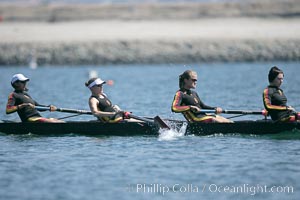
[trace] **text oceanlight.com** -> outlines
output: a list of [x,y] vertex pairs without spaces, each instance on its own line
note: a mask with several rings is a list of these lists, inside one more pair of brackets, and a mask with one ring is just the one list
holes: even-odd
[[168,193],[203,193],[207,192],[212,193],[231,193],[242,194],[255,195],[259,193],[294,193],[294,189],[293,186],[282,186],[274,185],[272,186],[256,184],[256,185],[245,184],[237,185],[229,185],[207,184],[200,185],[192,184],[177,184],[169,185],[159,184],[153,183],[155,184],[130,184],[126,189],[131,192],[142,193],[158,193],[164,195]]

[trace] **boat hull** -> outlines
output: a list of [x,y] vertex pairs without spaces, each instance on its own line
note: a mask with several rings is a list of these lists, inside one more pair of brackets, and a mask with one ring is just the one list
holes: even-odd
[[[106,123],[95,121],[84,121],[80,122],[76,121],[71,121],[64,123],[27,123],[3,121],[0,124],[0,132],[10,134],[27,134],[29,133],[41,135],[51,135],[72,134],[95,135],[112,136],[110,135],[120,136],[143,135],[152,135],[157,136],[159,133],[159,126],[153,122],[132,122],[110,123]],[[186,130],[186,135],[208,135],[221,133],[224,134],[232,133],[262,135],[280,133],[286,131],[292,131],[296,129],[300,130],[300,123],[275,123],[271,121],[260,120],[258,121],[237,121],[234,123],[189,123]],[[184,122],[182,121],[173,121],[171,123],[176,124],[176,127],[180,128]]]
[[257,121],[235,121],[235,123],[192,123],[188,124],[187,131],[186,135],[187,134],[200,135],[208,135],[221,133],[224,134],[232,133],[247,134],[261,135],[281,133],[287,131],[292,131],[297,129],[300,130],[300,123],[274,123],[273,121],[259,120]]
[[94,121],[80,122],[72,121],[74,122],[60,123],[32,123],[10,122],[6,122],[0,123],[0,132],[10,134],[27,134],[29,133],[41,135],[52,135],[71,134],[96,135],[101,135],[106,136],[112,135],[119,136],[142,135],[158,135],[159,128],[153,123],[143,122],[132,122],[110,123],[105,123]]

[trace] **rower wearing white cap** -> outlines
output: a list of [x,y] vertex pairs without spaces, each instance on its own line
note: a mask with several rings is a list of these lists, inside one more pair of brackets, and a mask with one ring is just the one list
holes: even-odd
[[129,112],[125,112],[120,110],[120,109],[117,105],[113,105],[111,101],[108,98],[103,92],[103,86],[106,82],[99,78],[90,78],[85,84],[90,90],[91,91],[91,95],[89,99],[89,106],[91,111],[94,115],[96,117],[101,121],[106,122],[113,123],[118,122],[123,120],[123,118],[128,118],[128,116]]
[[[25,87],[27,83],[30,79],[26,77],[22,74],[14,74],[11,80],[11,84],[14,89],[15,89],[14,92],[10,93],[6,107],[6,114],[10,114],[16,112],[17,112],[23,123],[24,122],[50,122],[48,123],[57,122],[61,122],[63,121],[59,120],[51,118],[50,119],[42,117],[39,113],[35,108],[35,106],[40,106],[49,107],[40,104],[33,100],[27,92],[25,92],[29,90]],[[51,111],[55,111],[56,107],[51,105],[50,108]]]

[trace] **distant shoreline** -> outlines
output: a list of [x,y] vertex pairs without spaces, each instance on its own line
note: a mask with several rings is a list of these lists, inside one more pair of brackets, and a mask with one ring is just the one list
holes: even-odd
[[0,44],[0,65],[28,65],[33,57],[38,65],[96,65],[119,64],[151,64],[174,63],[186,63],[186,64],[198,62],[235,62],[239,61],[244,62],[269,61],[300,61],[300,40],[281,40],[261,41],[257,40],[221,41],[199,41],[195,40],[169,41],[125,41],[103,42],[87,42],[67,44],[60,43],[54,44],[37,43],[33,44],[28,43],[6,44]]
[[0,25],[0,65],[27,65],[33,60],[39,65],[69,65],[112,64],[127,64],[146,63],[150,64],[169,63],[217,62],[233,62],[240,61],[247,62],[279,60],[284,61],[300,61],[300,8],[299,1],[294,0],[278,1],[253,1],[242,4],[236,3],[169,4],[107,5],[56,5],[22,6],[0,7],[0,14],[4,17]]

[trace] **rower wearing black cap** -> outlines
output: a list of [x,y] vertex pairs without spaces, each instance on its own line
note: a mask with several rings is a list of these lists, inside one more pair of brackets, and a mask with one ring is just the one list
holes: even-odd
[[[51,119],[42,117],[39,113],[35,108],[35,106],[49,107],[38,103],[34,100],[31,97],[27,92],[29,90],[25,87],[27,83],[30,79],[26,77],[22,74],[16,74],[12,77],[11,84],[14,89],[14,92],[10,93],[6,107],[6,114],[10,114],[16,112],[17,112],[22,122],[49,122],[47,123],[64,122],[62,121],[57,119],[49,118]],[[55,112],[56,108],[57,107],[50,105],[50,110]]]
[[120,110],[120,109],[117,105],[113,105],[105,93],[103,93],[103,86],[106,82],[102,80],[99,78],[90,78],[85,84],[90,90],[91,91],[91,95],[89,99],[89,105],[90,109],[94,116],[96,116],[100,121],[105,122],[114,123],[122,121],[124,118],[128,118],[129,112],[125,112]]
[[287,98],[284,93],[282,89],[280,87],[283,82],[284,76],[284,74],[282,70],[275,66],[270,69],[268,76],[269,84],[269,85],[265,90],[264,88],[263,97],[263,101],[265,108],[268,112],[268,113],[274,121],[289,122],[300,121],[300,113],[295,111],[296,110],[292,107],[287,105]]

